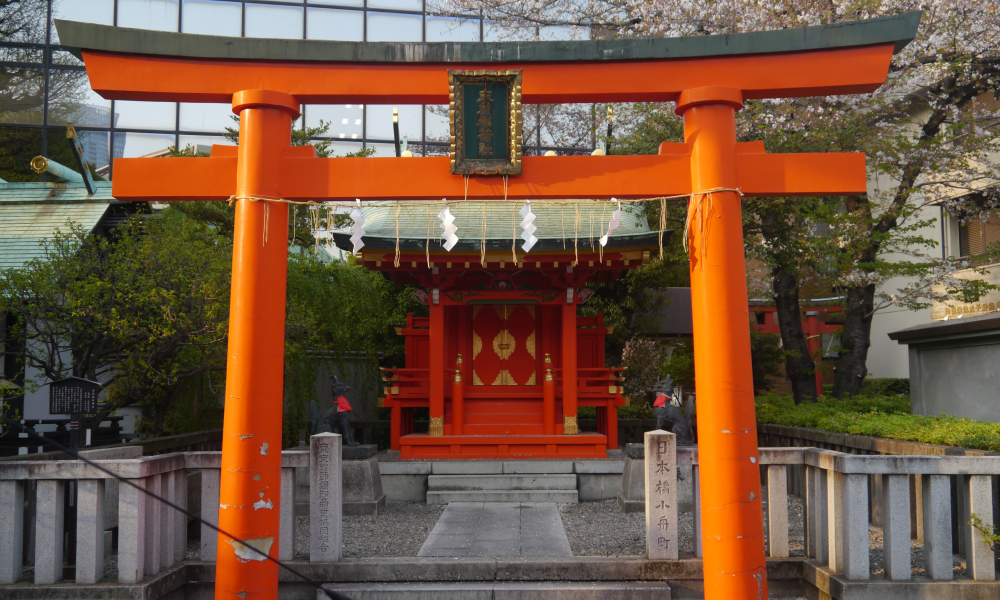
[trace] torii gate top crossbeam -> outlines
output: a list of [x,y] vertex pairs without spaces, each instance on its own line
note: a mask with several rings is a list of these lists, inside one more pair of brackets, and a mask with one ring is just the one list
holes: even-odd
[[388,43],[253,39],[137,30],[59,20],[56,24],[62,44],[86,62],[92,88],[107,99],[203,102],[230,102],[234,93],[246,89],[269,89],[293,95],[300,103],[447,104],[447,69],[524,69],[523,103],[558,103],[644,101],[673,101],[686,89],[721,85],[742,91],[743,99],[790,97],[871,92],[884,82],[891,56],[915,37],[920,12],[891,17],[832,25],[772,31],[698,37],[586,41],[463,43]]

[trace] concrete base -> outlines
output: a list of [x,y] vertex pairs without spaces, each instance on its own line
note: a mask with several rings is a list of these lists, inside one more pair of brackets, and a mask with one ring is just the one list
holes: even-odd
[[384,494],[378,499],[373,501],[351,502],[344,502],[342,505],[342,514],[346,516],[350,515],[354,516],[359,515],[377,515],[384,512],[386,507],[386,497]]
[[364,459],[375,456],[378,452],[378,446],[374,444],[368,444],[351,447],[345,445],[342,449],[342,458],[345,460],[353,460]]
[[[385,508],[386,497],[382,488],[382,482],[378,462],[375,456],[359,460],[342,460],[343,489],[343,515],[360,515],[377,514]],[[362,446],[357,448],[365,448],[370,446]]]
[[618,494],[617,499],[619,507],[624,513],[631,513],[644,512],[645,508],[645,501],[629,500],[625,498],[620,494]]
[[[671,600],[671,590],[667,584],[659,582],[591,582],[570,583],[560,582],[499,582],[494,583],[378,583],[373,585],[355,584],[326,584],[324,588],[338,592],[356,600],[392,600],[396,599],[417,600],[642,600]],[[327,600],[325,594],[318,592],[317,600]]]
[[963,577],[957,577],[951,581],[933,581],[926,577],[914,576],[910,581],[891,581],[881,577],[874,577],[866,581],[849,581],[841,574],[831,573],[828,568],[817,564],[812,560],[804,562],[804,577],[809,598],[841,600],[907,600],[915,598],[925,598],[937,600],[980,600],[1000,598],[1000,581],[976,581]]

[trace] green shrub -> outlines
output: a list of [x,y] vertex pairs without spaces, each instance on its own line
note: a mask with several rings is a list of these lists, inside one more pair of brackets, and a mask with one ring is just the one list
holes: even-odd
[[[983,422],[946,415],[934,416],[911,415],[908,395],[885,395],[857,396],[841,401],[828,397],[821,397],[818,402],[795,405],[791,396],[763,395],[756,398],[757,422],[811,428],[834,432],[978,449],[1000,452],[1000,423]],[[900,380],[882,380],[896,383],[884,384],[886,389],[898,388]]]

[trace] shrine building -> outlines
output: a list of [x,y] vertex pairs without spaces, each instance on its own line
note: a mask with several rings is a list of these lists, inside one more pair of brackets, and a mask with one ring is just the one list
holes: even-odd
[[[451,207],[461,240],[448,252],[440,235],[440,221],[428,211],[403,211],[388,205],[364,207],[364,247],[357,259],[367,268],[386,272],[393,281],[418,287],[417,297],[429,307],[430,317],[407,316],[407,326],[396,331],[405,338],[405,367],[386,370],[386,396],[379,403],[391,409],[391,449],[400,452],[400,458],[605,458],[609,449],[617,449],[617,407],[623,406],[621,369],[606,367],[604,314],[581,316],[581,307],[593,294],[588,285],[616,281],[625,270],[649,263],[651,254],[659,252],[660,234],[628,208],[621,211],[621,224],[611,232],[604,247],[599,242],[617,205],[606,201],[532,204],[538,241],[528,254],[521,250],[518,209],[525,203],[459,202]],[[577,408],[590,405],[597,409],[597,431],[578,431]],[[414,411],[419,408],[430,409],[429,433],[414,432]],[[348,251],[354,249],[348,233],[334,233],[336,246]]]

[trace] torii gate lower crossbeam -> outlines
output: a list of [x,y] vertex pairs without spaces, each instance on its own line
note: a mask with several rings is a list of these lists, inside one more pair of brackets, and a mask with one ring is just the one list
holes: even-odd
[[[688,229],[699,420],[705,594],[709,600],[757,599],[768,596],[750,357],[744,244],[738,188],[758,196],[865,194],[867,185],[862,155],[766,155],[760,144],[741,145],[736,142],[735,113],[746,99],[871,92],[885,80],[892,54],[915,35],[919,12],[886,19],[791,30],[672,40],[618,40],[607,42],[440,44],[380,44],[227,38],[117,29],[57,21],[61,43],[82,58],[101,95],[109,99],[213,102],[231,98],[240,120],[240,143],[235,158],[222,149],[212,158],[115,160],[113,193],[118,199],[207,200],[238,197],[219,525],[238,540],[220,534],[215,597],[266,600],[277,598],[277,567],[249,548],[277,557],[288,204],[264,199],[436,198],[459,195],[462,177],[445,174],[443,159],[316,159],[312,149],[291,148],[291,122],[302,102],[395,102],[404,97],[420,102],[446,98],[448,69],[492,67],[523,69],[524,102],[676,101],[685,125],[685,143],[664,145],[655,157],[525,157],[523,174],[509,178],[513,198],[643,197],[691,194]],[[499,181],[475,178],[469,192],[480,199],[502,197]],[[441,172],[406,178],[422,169]]]

